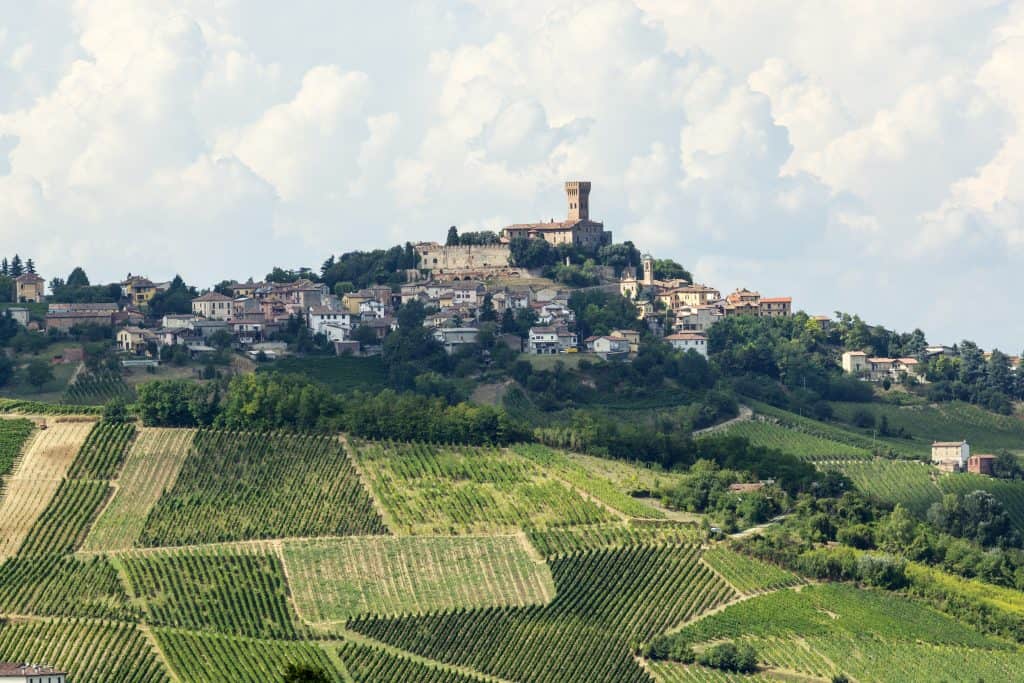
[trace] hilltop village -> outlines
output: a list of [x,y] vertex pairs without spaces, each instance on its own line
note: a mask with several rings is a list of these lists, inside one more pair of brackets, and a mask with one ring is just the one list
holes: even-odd
[[[398,326],[396,312],[402,305],[418,301],[426,312],[424,324],[450,354],[477,342],[481,323],[499,322],[502,343],[519,352],[537,355],[592,353],[604,359],[628,359],[638,351],[642,329],[676,348],[707,355],[707,330],[717,321],[733,315],[788,316],[793,313],[791,297],[768,297],[744,288],[723,296],[714,286],[694,282],[679,265],[639,253],[631,243],[614,245],[612,232],[590,218],[590,182],[566,182],[567,219],[509,225],[497,233],[471,233],[460,237],[453,227],[445,244],[426,242],[407,245],[408,261],[385,282],[356,288],[350,281],[331,284],[309,272],[278,272],[278,278],[243,282],[228,280],[188,298],[188,310],[182,310],[183,296],[174,296],[177,306],[150,306],[183,285],[130,273],[110,294],[87,301],[73,301],[66,281],[47,283],[33,265],[7,265],[14,304],[37,304],[31,309],[17,305],[6,308],[13,319],[28,329],[58,334],[85,327],[112,327],[117,351],[133,359],[165,360],[181,348],[193,358],[215,351],[210,339],[225,341],[252,358],[273,359],[290,352],[287,344],[279,342],[282,331],[298,321],[337,354],[379,354],[382,340]],[[582,336],[568,299],[578,290],[620,294],[634,305],[639,326]],[[567,277],[544,278],[553,268]]]

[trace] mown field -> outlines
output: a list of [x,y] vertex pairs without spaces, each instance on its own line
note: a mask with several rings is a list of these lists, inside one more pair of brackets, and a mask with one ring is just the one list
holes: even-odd
[[[660,681],[821,680],[843,671],[860,681],[951,680],[1010,680],[1023,666],[1017,647],[972,630],[919,603],[850,586],[818,585],[705,540],[698,524],[678,521],[630,494],[677,475],[625,463],[610,463],[541,447],[485,448],[399,443],[348,442],[324,436],[146,428],[51,416],[44,431],[13,420],[0,446],[19,455],[0,501],[3,558],[0,562],[0,660],[24,660],[66,667],[73,683],[276,683],[289,663],[320,667],[334,683],[641,683]],[[755,643],[764,670],[741,679],[700,666],[640,660],[636,647],[670,632],[700,647],[726,637]],[[838,462],[861,482],[886,481],[893,497],[912,479],[936,497],[953,485],[998,487],[1000,482],[931,478],[930,468],[915,463],[859,460]],[[983,596],[994,609],[1021,612],[1021,593],[943,576],[944,588],[952,595]]]

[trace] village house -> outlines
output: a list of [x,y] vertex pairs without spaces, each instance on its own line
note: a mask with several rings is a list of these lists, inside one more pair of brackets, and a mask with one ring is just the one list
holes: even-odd
[[553,245],[565,244],[593,248],[612,243],[612,232],[604,230],[603,224],[589,219],[589,197],[592,183],[584,181],[570,181],[565,183],[568,211],[567,220],[561,221],[540,222],[510,225],[501,230],[501,241],[507,243],[517,238],[542,239]]
[[359,305],[359,314],[361,318],[368,318],[381,319],[385,318],[389,310],[388,307],[376,300],[368,300]]
[[674,312],[673,330],[677,332],[705,332],[716,322],[724,316],[722,309],[714,305],[705,305],[694,307],[685,307]]
[[66,683],[67,672],[52,667],[34,664],[0,662],[0,683]]
[[708,354],[707,347],[707,337],[703,333],[695,332],[678,332],[664,338],[675,350],[686,351],[691,350],[695,351],[706,358]]
[[165,314],[162,319],[162,327],[169,329],[185,329],[190,330],[194,328],[194,324],[196,320],[195,316],[188,314]]
[[45,280],[37,274],[33,273],[25,273],[15,278],[15,301],[18,303],[39,303],[43,302],[45,295]]
[[619,283],[620,294],[627,299],[636,300],[642,292],[649,292],[655,297],[663,292],[688,286],[690,282],[684,279],[678,279],[660,280],[655,278],[654,265],[654,257],[649,254],[643,254],[641,261],[642,277],[638,279],[632,266],[624,271]]
[[237,317],[255,316],[257,315],[262,316],[262,306],[260,301],[254,297],[246,296],[233,298],[231,308],[232,312],[232,316]]
[[194,315],[209,320],[227,321],[233,314],[233,301],[228,297],[220,293],[211,291],[192,300],[192,311]]
[[118,351],[139,355],[146,353],[150,342],[157,343],[160,338],[152,331],[135,327],[125,327],[118,331],[116,337],[116,343]]
[[870,367],[868,363],[868,353],[861,351],[845,351],[841,357],[841,367],[845,373],[860,376],[865,375],[870,371]]
[[477,343],[479,336],[479,330],[471,327],[461,327],[453,328],[449,327],[436,329],[433,334],[434,338],[443,346],[447,354],[451,355],[462,349]]
[[529,330],[528,345],[528,353],[536,355],[550,355],[567,352],[571,349],[575,349],[578,343],[576,334],[563,327],[534,327]]
[[792,315],[792,297],[775,297],[767,298],[760,298],[759,305],[759,315],[763,317],[787,317]]
[[617,329],[611,331],[609,336],[613,338],[618,338],[625,339],[629,344],[629,351],[636,354],[639,350],[640,340],[640,334],[638,331],[629,329]]
[[254,297],[257,289],[261,286],[265,286],[265,283],[254,283],[251,277],[246,283],[233,283],[227,286],[227,288],[231,293],[231,297],[235,299],[245,297]]
[[958,442],[933,442],[931,449],[931,462],[937,469],[947,472],[957,472],[964,471],[970,458],[970,446],[965,440]]
[[456,281],[451,283],[451,289],[453,297],[453,304],[457,306],[464,305],[472,307],[476,307],[480,305],[486,290],[483,284],[479,282],[467,281]]
[[606,360],[618,360],[625,359],[630,354],[630,345],[629,341],[622,337],[616,337],[610,336],[597,336],[588,338],[585,342],[587,350]]
[[352,314],[345,310],[321,306],[314,306],[309,309],[307,320],[307,325],[313,334],[324,334],[331,342],[346,341],[352,332]]
[[139,306],[148,304],[151,299],[160,291],[166,291],[170,286],[170,282],[159,283],[155,283],[147,278],[140,276],[134,276],[129,273],[125,280],[121,282],[122,297],[126,298],[133,305]]

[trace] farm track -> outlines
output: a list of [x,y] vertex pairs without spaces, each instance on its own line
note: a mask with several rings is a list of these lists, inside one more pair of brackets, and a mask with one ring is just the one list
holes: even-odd
[[692,432],[692,437],[705,436],[710,435],[722,431],[724,431],[733,426],[740,423],[750,421],[753,417],[753,411],[750,407],[741,404],[739,407],[739,412],[738,416],[727,421],[698,430]]

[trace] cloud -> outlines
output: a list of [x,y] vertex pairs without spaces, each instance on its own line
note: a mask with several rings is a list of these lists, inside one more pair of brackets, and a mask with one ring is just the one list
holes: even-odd
[[946,341],[966,336],[1015,349],[1024,323],[994,320],[970,303],[983,294],[993,310],[1008,310],[1014,301],[999,280],[1017,272],[1024,242],[1024,103],[1016,74],[1024,58],[1024,1],[966,0],[936,8],[933,2],[783,0],[772,5],[688,0],[419,0],[406,6],[310,4],[301,12],[276,4],[147,0],[95,0],[33,6],[3,24],[0,57],[0,238],[7,249],[33,255],[48,277],[84,263],[93,279],[120,277],[126,269],[163,279],[177,270],[199,284],[263,273],[272,265],[315,265],[329,254],[409,240],[442,238],[447,225],[493,230],[508,222],[560,217],[564,212],[561,182],[572,177],[593,180],[592,210],[618,237],[682,262],[723,290],[743,285],[795,297],[797,305],[819,313],[842,308],[902,329],[921,326]]

